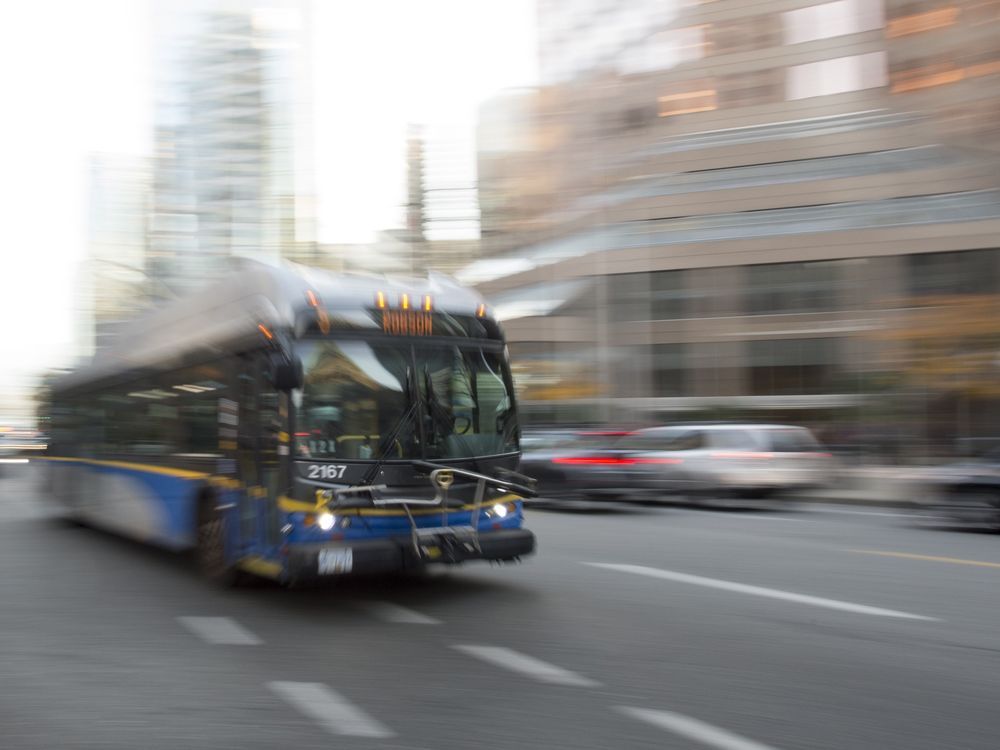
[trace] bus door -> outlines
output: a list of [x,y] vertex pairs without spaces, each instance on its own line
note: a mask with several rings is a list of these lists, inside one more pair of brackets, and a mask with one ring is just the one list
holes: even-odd
[[279,446],[287,446],[282,433],[286,428],[280,415],[279,405],[282,397],[266,379],[267,360],[264,354],[246,356],[240,375],[240,443],[239,456],[241,480],[245,488],[240,511],[240,540],[245,554],[259,553],[276,544],[279,537],[277,507],[279,484]]

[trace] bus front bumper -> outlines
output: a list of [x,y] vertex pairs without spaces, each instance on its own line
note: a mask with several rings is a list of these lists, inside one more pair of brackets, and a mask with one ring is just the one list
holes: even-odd
[[438,537],[421,539],[417,548],[409,537],[296,545],[289,549],[285,571],[288,581],[305,581],[335,576],[384,574],[421,567],[430,563],[457,564],[468,560],[513,561],[535,551],[535,535],[526,529],[504,529],[479,534],[477,541],[445,535]]

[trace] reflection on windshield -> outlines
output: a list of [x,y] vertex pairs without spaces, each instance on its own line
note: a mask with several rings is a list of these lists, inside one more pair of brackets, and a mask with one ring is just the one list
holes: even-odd
[[[350,340],[307,340],[299,346],[305,374],[304,390],[294,395],[297,411],[295,454],[302,459],[459,458],[500,454],[516,450],[516,421],[503,358],[498,353],[451,345],[418,345]],[[414,397],[419,399],[419,409],[411,409]]]
[[425,413],[426,458],[454,458],[493,455],[515,450],[513,407],[504,377],[502,359],[498,354],[453,346],[417,347],[418,382]]
[[[408,410],[407,376],[410,360],[407,348],[369,343],[358,340],[340,341],[307,341],[300,346],[299,353],[303,363],[305,378],[303,391],[297,400],[296,455],[300,458],[323,459],[333,458],[362,459],[379,457],[381,436],[392,431],[396,423]],[[414,453],[416,440],[414,419],[398,431],[392,445],[385,446],[385,457],[408,457]]]

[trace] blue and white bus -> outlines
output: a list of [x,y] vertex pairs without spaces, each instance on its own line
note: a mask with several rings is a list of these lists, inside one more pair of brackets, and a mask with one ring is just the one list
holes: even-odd
[[202,572],[211,579],[230,582],[247,572],[291,584],[332,575],[382,573],[469,560],[515,561],[535,550],[534,534],[522,527],[522,498],[531,495],[530,480],[517,474],[520,429],[503,333],[483,299],[445,277],[431,274],[425,279],[393,279],[254,265],[131,324],[92,364],[56,379],[50,390],[51,438],[46,458],[49,492],[75,520],[176,550],[194,550]]

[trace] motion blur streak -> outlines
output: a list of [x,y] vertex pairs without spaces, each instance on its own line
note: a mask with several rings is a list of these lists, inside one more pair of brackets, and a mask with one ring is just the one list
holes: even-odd
[[4,19],[0,299],[0,675],[0,747],[21,750],[73,747],[329,748],[331,741],[382,749],[642,748],[674,744],[737,750],[997,750],[1000,641],[1000,0],[85,0],[14,2]]

